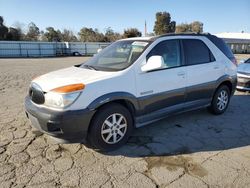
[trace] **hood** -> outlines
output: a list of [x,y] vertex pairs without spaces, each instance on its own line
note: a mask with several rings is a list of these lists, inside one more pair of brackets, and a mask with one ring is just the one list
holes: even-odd
[[238,72],[249,73],[250,73],[250,64],[248,63],[243,63],[239,65],[238,68]]
[[72,84],[82,83],[86,85],[92,82],[103,79],[108,78],[113,75],[117,73],[115,72],[108,72],[92,70],[83,68],[75,67],[70,67],[68,68],[67,68],[51,72],[38,77],[32,81],[38,84],[44,92],[47,92],[58,87],[59,87]]

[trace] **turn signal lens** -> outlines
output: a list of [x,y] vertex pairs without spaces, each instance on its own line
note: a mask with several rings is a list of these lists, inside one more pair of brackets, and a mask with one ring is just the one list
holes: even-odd
[[84,84],[71,84],[73,85],[68,85],[56,88],[50,91],[53,91],[51,92],[64,93],[68,93],[77,91],[82,90],[86,87],[85,86]]

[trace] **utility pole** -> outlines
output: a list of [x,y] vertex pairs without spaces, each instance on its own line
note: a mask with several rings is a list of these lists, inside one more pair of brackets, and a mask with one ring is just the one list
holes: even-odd
[[145,19],[145,21],[144,34],[145,38],[147,35],[147,24]]

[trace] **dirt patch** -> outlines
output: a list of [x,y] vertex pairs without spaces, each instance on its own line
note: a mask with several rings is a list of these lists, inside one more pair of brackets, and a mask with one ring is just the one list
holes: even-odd
[[160,157],[146,157],[145,160],[147,162],[148,166],[148,170],[149,170],[155,167],[164,167],[168,169],[170,171],[174,171],[178,169],[179,168],[183,168],[185,172],[193,176],[197,176],[202,177],[206,176],[208,173],[206,169],[204,168],[199,164],[193,161],[192,158],[180,156],[173,157],[175,156],[162,156]]

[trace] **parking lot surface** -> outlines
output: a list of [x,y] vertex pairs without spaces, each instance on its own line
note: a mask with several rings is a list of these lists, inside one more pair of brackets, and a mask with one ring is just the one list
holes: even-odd
[[66,58],[20,59],[0,59],[0,162],[0,187],[77,187],[157,187],[250,187],[250,93],[236,92],[226,113],[220,116],[211,115],[206,109],[186,113],[165,119],[145,127],[136,130],[126,145],[119,150],[107,153],[100,153],[86,147],[81,143],[69,144],[58,144],[54,139],[31,128],[30,124],[25,115],[23,103],[31,80],[37,76],[61,68],[84,62],[86,58],[82,57]]

